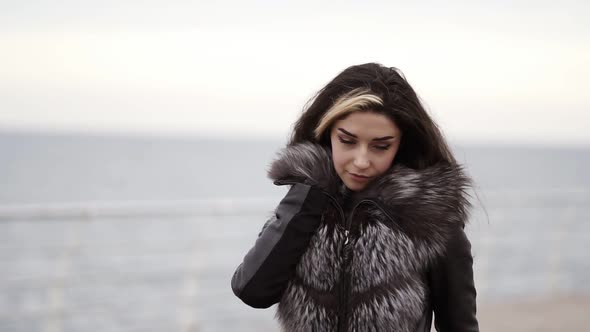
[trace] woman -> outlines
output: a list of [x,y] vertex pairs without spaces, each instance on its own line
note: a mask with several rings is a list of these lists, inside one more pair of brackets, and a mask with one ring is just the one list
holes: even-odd
[[347,68],[323,88],[297,122],[290,142],[270,167],[269,176],[277,185],[291,185],[290,189],[260,233],[256,242],[232,276],[232,290],[244,303],[256,308],[266,308],[278,302],[277,317],[284,331],[430,331],[433,315],[437,331],[478,331],[472,264],[471,246],[463,230],[470,206],[466,192],[471,183],[454,158],[442,135],[421,104],[415,92],[397,69],[370,63]]

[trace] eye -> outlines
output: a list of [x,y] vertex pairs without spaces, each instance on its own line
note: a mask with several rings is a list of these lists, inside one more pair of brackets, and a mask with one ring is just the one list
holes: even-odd
[[338,137],[339,141],[342,143],[346,144],[351,145],[355,143],[354,141],[346,140],[340,137]]
[[391,145],[384,145],[382,146],[375,146],[376,149],[383,150],[388,150],[390,146]]

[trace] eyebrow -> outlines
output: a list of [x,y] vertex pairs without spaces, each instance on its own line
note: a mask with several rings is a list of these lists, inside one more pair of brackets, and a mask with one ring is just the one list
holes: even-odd
[[[372,139],[372,141],[381,141],[388,140],[394,138],[394,136],[387,136],[383,137],[377,138]],[[355,135],[349,132],[342,128],[338,128],[338,130],[349,136],[353,137],[358,139],[359,138]]]

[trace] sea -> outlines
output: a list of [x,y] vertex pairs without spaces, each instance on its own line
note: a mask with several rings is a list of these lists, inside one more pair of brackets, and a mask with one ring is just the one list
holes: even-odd
[[[278,331],[274,308],[253,310],[234,296],[230,287],[232,273],[254,242],[260,229],[286,192],[286,188],[274,186],[266,175],[268,167],[286,141],[278,139],[220,138],[0,131],[0,331],[28,332],[33,331]],[[590,294],[590,147],[561,147],[514,145],[454,144],[451,149],[475,182],[472,198],[473,207],[466,231],[472,244],[478,303],[500,303],[567,294]]]

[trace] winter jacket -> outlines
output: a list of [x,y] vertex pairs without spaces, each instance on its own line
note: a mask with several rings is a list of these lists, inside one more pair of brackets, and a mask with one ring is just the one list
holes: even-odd
[[351,192],[344,186],[333,168],[330,152],[318,145],[306,143],[287,147],[271,166],[268,176],[278,184],[290,184],[291,187],[261,231],[257,240],[234,273],[231,284],[234,292],[244,303],[256,308],[266,308],[278,302],[276,315],[283,331],[430,331],[433,315],[436,329],[441,332],[465,332],[479,331],[476,316],[476,292],[473,280],[471,245],[463,230],[467,220],[469,204],[466,192],[469,181],[459,165],[439,164],[418,171],[396,164],[386,173],[377,178],[360,192]]

